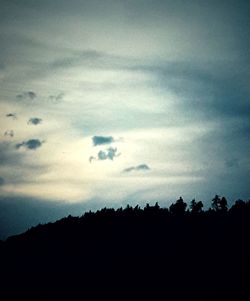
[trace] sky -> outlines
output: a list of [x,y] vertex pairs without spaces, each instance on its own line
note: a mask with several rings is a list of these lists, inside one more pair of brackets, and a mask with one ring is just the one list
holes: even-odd
[[188,1],[174,0],[53,0],[0,0],[0,210],[0,239],[23,231],[33,225],[54,220],[69,214],[81,215],[85,210],[95,210],[104,206],[120,206],[158,202],[163,206],[167,206],[181,196],[188,202],[195,197],[208,205],[215,194],[226,196],[230,204],[237,199],[250,199],[250,175],[249,140],[250,120],[250,55],[250,2],[240,0],[214,1],[192,0]]

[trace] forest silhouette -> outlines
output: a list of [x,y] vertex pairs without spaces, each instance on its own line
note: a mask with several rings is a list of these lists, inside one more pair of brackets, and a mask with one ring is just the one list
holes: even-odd
[[1,266],[1,295],[10,300],[30,297],[34,300],[77,300],[112,299],[141,300],[148,298],[155,300],[182,300],[191,298],[217,300],[225,300],[233,297],[234,300],[249,300],[250,244],[250,201],[237,200],[229,209],[226,198],[217,195],[213,198],[210,209],[204,211],[202,202],[194,200],[188,205],[181,197],[168,208],[161,208],[156,201],[154,206],[147,204],[144,208],[128,206],[122,209],[104,208],[95,212],[90,211],[79,217],[69,216],[55,222],[33,227],[23,234],[10,237],[0,244]]

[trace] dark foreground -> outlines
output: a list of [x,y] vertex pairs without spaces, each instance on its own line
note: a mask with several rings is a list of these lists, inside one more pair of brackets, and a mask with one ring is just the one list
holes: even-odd
[[147,298],[153,300],[191,300],[195,298],[201,300],[250,300],[250,202],[239,201],[228,211],[227,206],[217,198],[217,204],[213,203],[213,209],[203,212],[202,207],[194,203],[190,211],[186,211],[185,203],[180,199],[168,209],[159,208],[157,204],[152,207],[147,205],[142,211],[139,207],[120,209],[104,209],[95,213],[87,213],[81,217],[68,217],[54,223],[38,226],[21,235],[9,238],[6,242],[1,242],[1,300],[91,300],[143,300]]

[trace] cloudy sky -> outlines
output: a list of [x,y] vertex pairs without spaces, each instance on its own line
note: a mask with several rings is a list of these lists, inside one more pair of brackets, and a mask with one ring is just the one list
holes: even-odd
[[81,214],[85,210],[111,206],[159,201],[166,206],[181,195],[189,202],[193,197],[208,203],[215,194],[224,195],[231,201],[240,198],[246,199],[250,197],[249,179],[250,175],[249,149],[250,111],[249,59],[250,39],[249,1],[233,0],[210,1],[196,0],[185,1],[177,0],[30,0],[0,0],[0,209],[0,238],[22,231],[34,224],[55,219],[70,213]]

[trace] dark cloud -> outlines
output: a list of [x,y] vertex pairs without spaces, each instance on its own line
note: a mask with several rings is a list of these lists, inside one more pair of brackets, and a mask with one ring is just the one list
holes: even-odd
[[3,186],[5,182],[4,178],[2,177],[0,177],[0,186]]
[[59,103],[63,98],[65,94],[62,92],[54,95],[51,95],[48,97],[51,102],[54,103]]
[[8,136],[12,138],[13,136],[14,138],[14,131],[12,130],[7,130],[6,132],[5,130],[4,136]]
[[35,92],[31,91],[26,91],[22,93],[17,95],[16,97],[18,100],[22,100],[27,99],[34,100],[37,96],[37,94]]
[[37,97],[36,93],[32,91],[28,91],[27,93],[26,91],[27,96],[32,99],[33,99]]
[[144,164],[140,164],[142,165],[139,165],[134,169],[139,170],[149,170],[150,169],[148,165]]
[[135,170],[135,167],[131,167],[124,169],[123,172],[130,172]]
[[44,142],[45,141],[42,141],[38,139],[31,139],[27,141],[23,141],[22,143],[16,144],[16,148],[18,149],[22,147],[23,147],[30,150],[35,150],[40,147],[41,147]]
[[94,136],[92,137],[93,145],[95,146],[99,145],[110,144],[114,142],[114,138],[111,136]]
[[122,171],[126,173],[128,172],[137,171],[146,171],[150,170],[149,166],[145,164],[141,164],[137,166],[133,166],[125,169]]
[[5,115],[7,116],[5,117],[12,118],[14,121],[14,119],[18,119],[17,118],[15,113],[9,113]]
[[99,151],[98,155],[98,159],[101,160],[107,160],[105,159],[113,160],[114,158],[119,156],[120,154],[121,153],[117,154],[117,148],[113,148],[111,147],[109,148],[105,151]]
[[99,151],[98,155],[98,159],[101,160],[106,160],[108,157],[106,152],[101,150],[102,151]]
[[42,119],[40,118],[34,117],[36,118],[30,118],[28,122],[28,124],[30,124],[37,125],[42,123]]
[[90,156],[89,159],[90,164],[92,161],[96,159],[94,156]]
[[108,149],[104,150],[100,150],[97,155],[97,158],[93,156],[92,155],[89,159],[90,164],[92,161],[93,160],[112,160],[116,157],[120,156],[122,154],[120,153],[117,154],[117,148],[109,147]]

